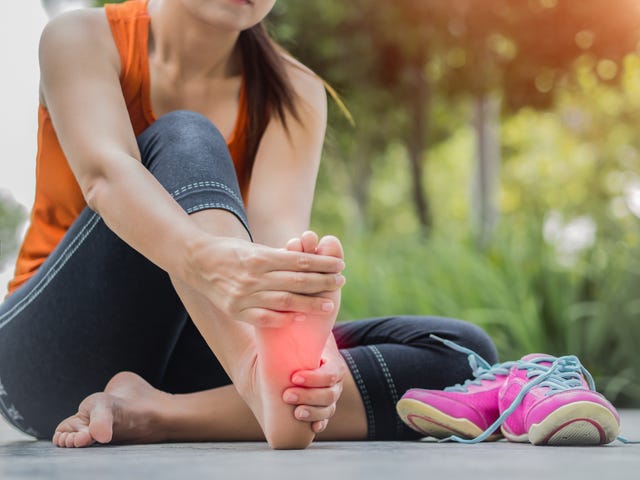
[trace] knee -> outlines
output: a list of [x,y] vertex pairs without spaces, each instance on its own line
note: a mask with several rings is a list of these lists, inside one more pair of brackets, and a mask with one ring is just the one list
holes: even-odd
[[193,183],[212,181],[220,182],[235,188],[237,181],[234,165],[225,140],[217,128],[204,116],[192,111],[179,110],[163,115],[138,137],[138,144],[144,166],[170,191]]
[[160,117],[148,128],[157,134],[157,140],[161,141],[168,146],[189,146],[201,144],[210,145],[226,149],[226,143],[222,135],[215,125],[206,117],[196,112],[185,110],[176,110],[168,113]]
[[178,168],[185,168],[197,163],[215,163],[217,167],[232,167],[233,165],[225,139],[217,128],[209,119],[198,113],[185,110],[179,110],[165,114],[145,130],[138,138],[138,143],[144,164],[152,171],[160,163],[164,164],[174,162]]
[[460,321],[457,333],[456,331],[458,339],[453,341],[459,344],[474,351],[488,362],[490,364],[498,363],[498,354],[494,343],[487,333],[480,327],[472,323]]

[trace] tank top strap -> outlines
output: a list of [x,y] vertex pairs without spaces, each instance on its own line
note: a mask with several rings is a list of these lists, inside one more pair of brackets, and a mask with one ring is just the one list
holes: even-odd
[[144,87],[148,82],[147,53],[150,18],[147,11],[147,0],[130,0],[123,3],[105,5],[105,13],[110,26],[113,38],[119,54],[121,66],[120,81],[135,132],[138,134],[152,123],[150,112],[145,111],[150,107],[144,103]]

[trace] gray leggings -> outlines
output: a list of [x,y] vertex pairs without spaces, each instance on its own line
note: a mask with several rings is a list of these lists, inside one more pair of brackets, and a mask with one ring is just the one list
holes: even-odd
[[[108,380],[119,371],[134,371],[158,388],[173,393],[195,392],[231,384],[229,379],[195,327],[172,286],[168,274],[119,239],[91,209],[85,208],[38,272],[0,305],[0,412],[13,426],[40,439],[50,438],[58,422],[77,411],[78,405],[85,396],[103,389]],[[368,437],[373,440],[416,438],[417,434],[404,426],[395,413],[395,403],[408,387],[442,388],[471,376],[465,356],[429,339],[431,332],[477,351],[490,362],[498,361],[495,348],[485,333],[476,326],[458,320],[430,317],[389,317],[337,324],[333,333],[361,393],[368,420]],[[204,116],[180,110],[163,116],[137,138],[144,165],[188,213],[210,208],[230,210],[249,231],[233,165],[223,137]]]

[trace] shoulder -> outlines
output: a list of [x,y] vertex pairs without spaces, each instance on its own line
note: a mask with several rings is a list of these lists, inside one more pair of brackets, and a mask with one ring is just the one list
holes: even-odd
[[47,24],[42,33],[40,43],[41,50],[50,46],[58,47],[62,45],[76,49],[80,49],[84,46],[94,46],[98,44],[106,45],[111,36],[109,24],[103,8],[88,8],[86,9],[80,9],[58,15]]
[[283,57],[285,69],[294,91],[296,105],[303,120],[310,115],[317,117],[322,122],[326,121],[327,109],[327,97],[324,82],[318,75],[306,66],[291,56],[285,53]]
[[39,52],[40,63],[43,74],[48,70],[63,68],[67,65],[85,66],[89,68],[97,63],[108,63],[119,69],[119,57],[104,10],[100,8],[89,8],[87,9],[80,9],[58,15],[46,25],[40,37]]

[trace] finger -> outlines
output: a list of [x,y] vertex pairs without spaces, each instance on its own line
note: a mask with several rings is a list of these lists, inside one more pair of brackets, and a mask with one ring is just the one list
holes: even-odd
[[291,380],[294,385],[303,386],[307,388],[316,388],[331,387],[341,382],[346,372],[341,366],[337,368],[335,363],[325,363],[315,370],[303,370],[295,372],[292,377]]
[[322,432],[327,428],[329,420],[327,419],[321,421],[315,422],[313,422],[311,426],[313,432],[317,434]]
[[260,308],[251,308],[244,311],[237,319],[261,328],[281,328],[289,325],[295,321],[302,321],[306,320],[306,315],[301,313],[293,312],[283,312]]
[[303,251],[307,253],[316,253],[316,251],[319,241],[318,235],[312,231],[305,231],[302,235],[300,240],[303,248]]
[[309,253],[294,252],[290,251],[273,249],[268,249],[268,253],[266,253],[266,261],[261,263],[266,271],[275,271],[280,270],[304,272],[329,273],[339,273],[345,268],[345,264],[343,260],[339,258]]
[[294,414],[295,418],[301,421],[308,422],[315,422],[325,420],[331,418],[335,412],[336,408],[335,404],[325,407],[299,406],[294,409]]
[[336,307],[332,300],[320,297],[301,295],[289,292],[275,291],[261,291],[249,296],[243,301],[242,310],[253,308],[258,308],[282,312],[292,312],[317,315],[328,314],[332,313]]
[[254,288],[260,290],[287,291],[294,293],[305,294],[317,294],[332,291],[342,287],[345,283],[345,277],[339,273],[335,274],[308,273],[302,272],[276,271],[264,274]]
[[291,405],[303,405],[310,406],[325,407],[337,402],[342,392],[342,387],[340,383],[331,387],[325,388],[308,388],[308,389],[296,387],[286,389],[283,395],[284,402]]

